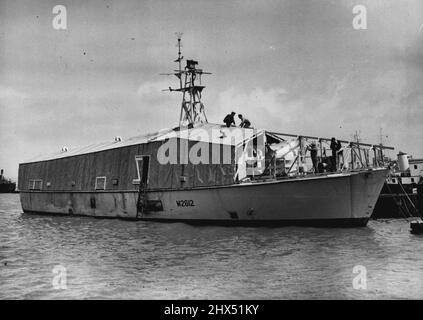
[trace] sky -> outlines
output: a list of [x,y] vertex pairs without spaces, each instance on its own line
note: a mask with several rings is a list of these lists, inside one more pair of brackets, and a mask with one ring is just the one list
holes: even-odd
[[[379,143],[381,129],[384,143],[395,147],[395,152],[402,151],[423,158],[423,2],[419,0],[254,0],[156,0],[152,1],[134,0],[123,1],[95,0],[86,1],[44,0],[0,0],[0,167],[5,169],[6,176],[16,179],[19,164],[38,155],[55,152],[65,146],[71,148],[111,140],[116,136],[129,137],[178,125],[181,96],[161,90],[177,84],[177,77],[159,75],[174,70],[177,52],[175,32],[182,32],[183,57],[198,60],[201,68],[214,74],[203,77],[203,100],[209,122],[221,123],[225,115],[233,111],[244,114],[254,126],[281,132],[351,140],[356,130],[363,142]],[[364,5],[367,15],[367,28],[358,30],[353,27],[355,5]],[[55,30],[52,22],[56,15],[52,10],[58,4],[66,7],[66,29]]]

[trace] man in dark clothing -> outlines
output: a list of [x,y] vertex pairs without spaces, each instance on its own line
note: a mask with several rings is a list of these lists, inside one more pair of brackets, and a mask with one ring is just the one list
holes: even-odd
[[332,150],[331,163],[332,171],[336,171],[337,169],[337,151],[340,150],[340,145],[339,141],[336,141],[336,140],[333,136],[331,140],[330,149]]
[[317,157],[318,149],[315,142],[312,142],[310,146],[306,147],[308,148],[306,149],[310,151],[310,156],[313,164],[314,172],[317,173],[319,172],[318,167],[318,159]]
[[242,128],[250,128],[251,124],[251,122],[247,119],[245,117],[244,119],[242,114],[239,114],[238,116],[241,121],[240,126]]
[[229,114],[225,117],[223,121],[226,125],[228,128],[232,125],[231,124],[235,125],[234,117],[236,113],[235,112],[231,112],[231,114]]
[[[342,144],[338,139],[337,144],[337,162],[341,165],[343,165],[345,160],[344,161],[342,146]],[[341,161],[342,158],[342,163]]]

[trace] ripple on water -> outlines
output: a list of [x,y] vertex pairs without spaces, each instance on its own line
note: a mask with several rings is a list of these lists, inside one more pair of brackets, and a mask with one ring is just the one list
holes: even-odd
[[[303,228],[290,227],[280,228],[239,228],[194,226],[178,223],[173,224],[140,222],[79,217],[56,217],[22,214],[18,194],[0,196],[0,299],[211,299],[256,299],[343,298],[348,299],[423,298],[423,237],[413,236],[408,231],[408,223],[403,220],[385,220],[371,221],[366,228],[345,229]],[[55,290],[52,285],[53,268],[58,265],[65,266],[67,274],[67,290]],[[353,288],[353,268],[357,265],[365,266],[367,271],[367,290],[357,290]]]

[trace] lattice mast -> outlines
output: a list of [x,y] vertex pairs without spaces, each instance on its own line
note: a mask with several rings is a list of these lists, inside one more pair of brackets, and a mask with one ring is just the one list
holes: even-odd
[[[186,60],[186,65],[184,69],[182,69],[182,62],[184,58],[181,54],[181,41],[182,33],[177,33],[178,45],[178,58],[173,62],[177,62],[179,68],[172,73],[168,73],[164,75],[175,75],[179,80],[179,88],[170,88],[163,91],[177,91],[182,93],[182,100],[179,124],[181,126],[186,126],[198,123],[208,123],[204,106],[201,100],[201,96],[202,90],[206,87],[201,85],[201,76],[204,74],[212,74],[197,68],[198,62],[194,60]],[[198,79],[199,84],[196,83]]]

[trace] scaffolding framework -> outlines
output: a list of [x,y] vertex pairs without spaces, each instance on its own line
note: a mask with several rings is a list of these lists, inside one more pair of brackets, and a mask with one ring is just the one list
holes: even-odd
[[204,74],[211,74],[210,72],[206,72],[196,66],[198,66],[198,61],[186,59],[186,66],[182,70],[182,63],[184,58],[181,53],[181,33],[177,33],[178,39],[178,57],[174,62],[178,62],[178,70],[176,70],[172,73],[166,73],[162,75],[175,75],[179,80],[179,88],[170,88],[163,91],[174,91],[182,93],[182,100],[180,112],[179,126],[183,127],[199,123],[207,123],[208,121],[206,116],[204,104],[202,103],[201,98],[202,90],[206,87],[201,84],[201,76]]

